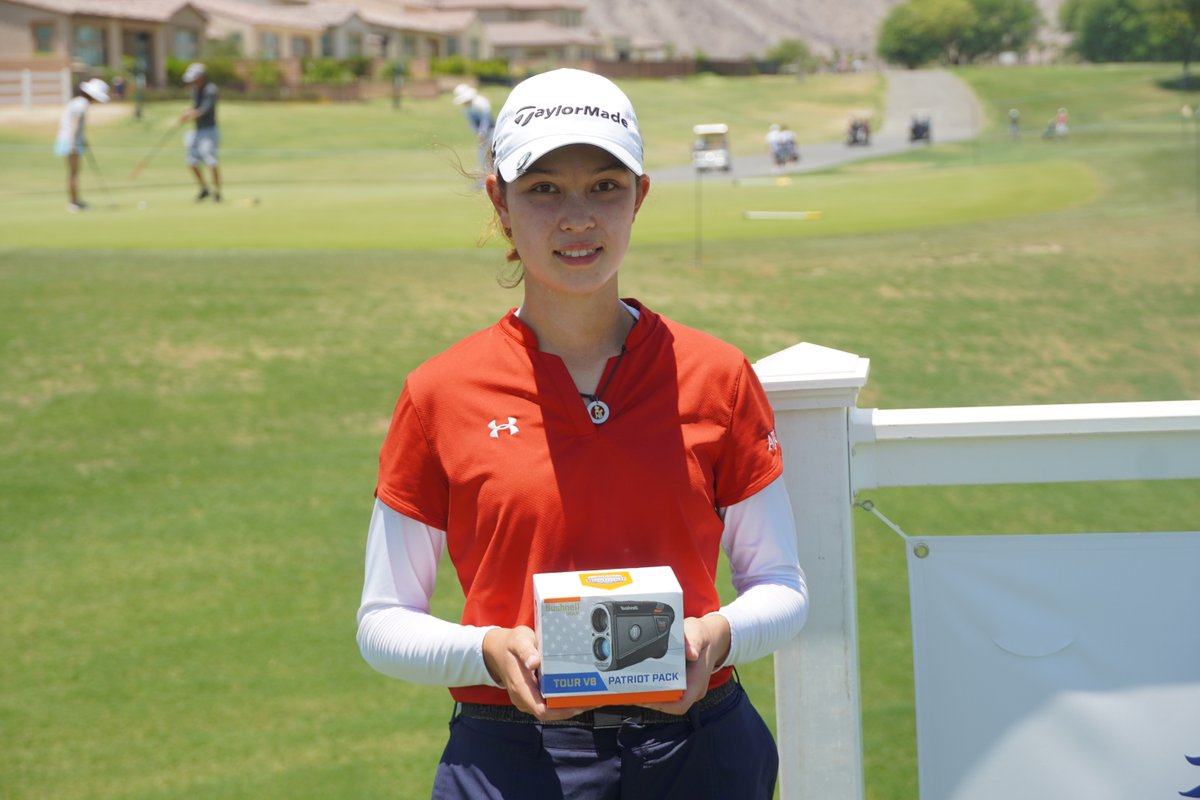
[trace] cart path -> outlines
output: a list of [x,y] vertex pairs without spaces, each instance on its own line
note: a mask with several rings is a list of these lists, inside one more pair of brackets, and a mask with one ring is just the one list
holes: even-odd
[[[921,109],[931,117],[932,138],[936,142],[959,141],[974,138],[982,129],[983,112],[975,94],[962,80],[946,70],[930,70],[889,70],[884,73],[887,83],[883,124],[873,133],[870,146],[847,146],[843,140],[800,145],[800,162],[777,169],[765,153],[736,156],[730,173],[706,173],[706,180],[734,179],[813,171],[850,161],[866,159],[905,151],[914,146],[907,139],[913,113]],[[690,165],[654,169],[651,177],[657,181],[692,181],[696,174]]]

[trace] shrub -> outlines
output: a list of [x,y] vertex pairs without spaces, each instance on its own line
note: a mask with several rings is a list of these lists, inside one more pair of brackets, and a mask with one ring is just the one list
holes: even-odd
[[269,60],[256,60],[249,69],[249,78],[256,88],[269,89],[277,89],[283,82],[283,70],[277,62]]
[[461,56],[451,56],[431,59],[430,66],[430,70],[433,75],[445,75],[464,76],[469,73],[469,67],[467,59]]
[[358,55],[360,56],[351,56],[342,60],[343,67],[348,71],[356,78],[362,78],[370,76],[373,66],[373,59],[367,56]]
[[782,67],[790,67],[796,71],[805,72],[814,71],[818,63],[807,43],[799,39],[783,39],[766,53],[766,60]]
[[479,60],[471,62],[470,67],[471,73],[477,77],[482,83],[510,83],[511,77],[508,62],[503,59],[491,59],[489,60]]
[[170,85],[178,85],[182,84],[182,76],[189,62],[177,58],[171,57],[167,59],[166,67],[167,83]]
[[317,84],[344,85],[352,82],[356,79],[354,74],[342,60],[333,58],[304,58],[301,65],[302,69],[301,79],[304,84]]
[[408,75],[408,70],[407,63],[402,60],[389,60],[380,63],[377,76],[380,80],[391,81],[397,76],[404,77]]
[[[240,83],[233,60],[222,57],[215,57],[204,61],[208,78],[219,86],[223,86]],[[182,85],[182,75],[191,61],[177,58],[168,58],[166,65],[167,80],[169,85]]]

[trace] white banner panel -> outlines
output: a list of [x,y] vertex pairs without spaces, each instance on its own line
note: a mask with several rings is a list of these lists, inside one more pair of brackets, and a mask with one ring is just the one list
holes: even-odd
[[1163,800],[1200,796],[1200,532],[911,538],[907,541],[912,615],[921,800]]

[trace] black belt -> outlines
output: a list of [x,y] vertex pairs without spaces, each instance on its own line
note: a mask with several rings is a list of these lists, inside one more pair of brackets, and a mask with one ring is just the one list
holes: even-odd
[[[548,726],[569,726],[591,728],[609,728],[620,727],[623,723],[644,724],[664,724],[684,722],[689,719],[688,715],[675,715],[640,706],[605,706],[584,712],[565,720],[543,721],[510,705],[502,705],[471,703],[460,703],[457,710],[458,715],[483,720],[537,724]],[[711,690],[692,706],[695,711],[702,712],[712,708],[735,693],[739,685],[733,678]]]

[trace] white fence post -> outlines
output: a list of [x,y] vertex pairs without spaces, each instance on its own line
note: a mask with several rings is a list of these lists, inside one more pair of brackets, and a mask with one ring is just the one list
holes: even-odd
[[849,414],[867,377],[869,361],[849,353],[803,343],[760,360],[754,366],[773,407],[786,465],[785,478],[796,520],[800,562],[805,572],[810,595],[810,615],[803,634],[775,655],[777,734],[781,759],[780,791],[782,800],[860,800],[864,795],[855,584],[851,509]]
[[27,109],[31,108],[33,103],[32,82],[32,71],[27,68],[22,70],[20,74],[21,96],[21,100],[23,108]]

